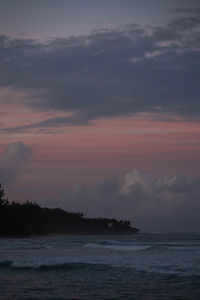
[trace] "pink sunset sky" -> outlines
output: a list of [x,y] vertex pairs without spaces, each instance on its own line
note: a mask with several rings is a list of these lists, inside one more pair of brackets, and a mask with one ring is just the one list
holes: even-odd
[[0,82],[0,180],[9,200],[22,201],[31,200],[45,206],[60,207],[72,211],[82,211],[89,216],[105,216],[129,219],[144,231],[160,229],[166,231],[174,228],[179,231],[186,230],[200,230],[200,222],[196,212],[200,207],[200,101],[200,45],[199,41],[200,23],[200,7],[198,1],[159,1],[155,0],[143,1],[99,1],[95,0],[75,1],[31,1],[0,1],[0,65],[1,69]]

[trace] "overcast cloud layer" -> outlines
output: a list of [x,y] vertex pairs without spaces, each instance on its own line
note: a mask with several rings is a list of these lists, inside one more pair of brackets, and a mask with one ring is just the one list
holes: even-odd
[[6,36],[0,36],[0,86],[29,91],[30,96],[25,104],[38,110],[70,112],[70,116],[55,117],[21,127],[6,129],[11,131],[27,130],[33,128],[43,128],[70,125],[87,124],[100,118],[116,116],[123,116],[145,112],[152,112],[172,116],[180,116],[190,120],[199,119],[200,115],[199,89],[200,79],[200,40],[199,36],[200,20],[200,9],[189,9],[173,11],[174,19],[164,27],[150,28],[142,28],[135,24],[129,24],[124,28],[113,30],[95,31],[86,36],[66,38],[56,38],[43,43],[36,40],[26,39],[11,39]]

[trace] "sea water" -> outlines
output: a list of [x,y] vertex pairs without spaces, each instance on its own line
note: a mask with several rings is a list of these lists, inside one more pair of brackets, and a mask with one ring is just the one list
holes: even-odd
[[179,234],[141,234],[134,235],[92,236],[77,236],[70,235],[50,237],[40,237],[21,239],[0,239],[0,300],[57,299],[93,299],[98,300],[105,299],[109,300],[124,299],[200,299],[200,234],[183,233]]

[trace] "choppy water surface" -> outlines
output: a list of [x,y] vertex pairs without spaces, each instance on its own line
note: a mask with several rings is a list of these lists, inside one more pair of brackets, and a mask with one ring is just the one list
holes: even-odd
[[0,299],[5,300],[18,299],[118,299],[200,299],[200,234],[188,234],[143,234],[123,236],[65,236],[19,239],[0,239]]

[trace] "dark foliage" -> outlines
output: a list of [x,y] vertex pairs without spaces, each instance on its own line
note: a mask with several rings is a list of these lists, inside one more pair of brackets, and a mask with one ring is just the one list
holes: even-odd
[[104,218],[85,218],[82,213],[69,213],[60,208],[51,209],[47,208],[41,208],[38,204],[28,201],[22,204],[15,202],[9,203],[7,200],[3,199],[4,195],[4,191],[0,186],[0,236],[14,236],[19,237],[35,235],[58,234],[120,234],[137,233],[139,230],[130,226],[130,222],[128,221]]

